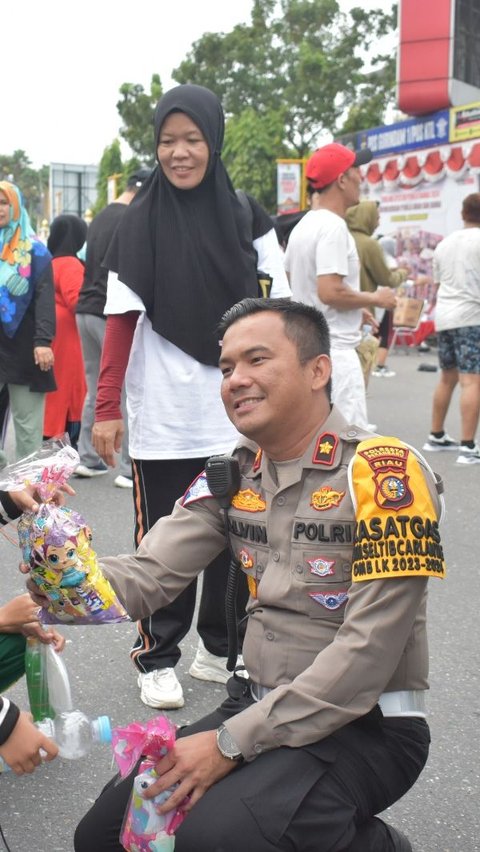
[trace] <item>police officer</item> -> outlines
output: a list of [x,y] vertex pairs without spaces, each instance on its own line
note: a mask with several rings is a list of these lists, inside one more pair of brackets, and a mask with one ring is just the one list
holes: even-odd
[[[241,482],[228,511],[230,540],[250,588],[249,617],[243,651],[250,680],[230,679],[227,699],[214,713],[180,731],[174,749],[157,764],[159,779],[148,789],[147,798],[178,784],[162,811],[176,807],[189,795],[185,819],[176,832],[175,852],[298,850],[302,852],[383,852],[412,850],[408,838],[375,816],[400,798],[415,782],[427,759],[429,740],[424,701],[428,672],[425,614],[428,577],[443,577],[444,563],[438,528],[442,506],[434,473],[417,453],[397,439],[377,437],[348,424],[330,403],[330,368],[328,331],[324,316],[314,308],[284,299],[247,299],[227,311],[222,321],[222,398],[229,417],[244,437],[233,454],[240,464]],[[171,517],[161,518],[143,540],[135,555],[104,559],[103,570],[135,620],[172,600],[224,546],[223,512],[202,474],[177,503]],[[108,786],[76,830],[76,852],[122,850],[118,838],[132,778]]]

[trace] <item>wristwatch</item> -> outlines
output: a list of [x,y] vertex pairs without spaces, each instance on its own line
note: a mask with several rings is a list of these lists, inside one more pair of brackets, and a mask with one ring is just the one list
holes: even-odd
[[223,723],[216,731],[216,736],[217,746],[222,755],[230,760],[239,762],[243,761],[243,756],[236,743]]

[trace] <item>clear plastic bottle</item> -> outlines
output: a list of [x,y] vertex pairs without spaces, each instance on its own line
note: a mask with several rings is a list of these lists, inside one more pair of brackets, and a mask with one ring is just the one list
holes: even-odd
[[77,709],[57,714],[54,719],[47,718],[35,723],[39,730],[55,742],[59,748],[59,755],[66,759],[78,759],[87,754],[95,743],[111,743],[111,726],[109,717],[104,715],[90,720],[85,714]]
[[[72,760],[81,758],[87,754],[95,744],[107,744],[111,742],[111,727],[110,718],[104,715],[90,720],[83,712],[76,710],[58,713],[54,719],[46,718],[35,722],[35,726],[43,733],[57,744],[59,748],[59,755],[63,758]],[[10,769],[0,757],[0,773]]]

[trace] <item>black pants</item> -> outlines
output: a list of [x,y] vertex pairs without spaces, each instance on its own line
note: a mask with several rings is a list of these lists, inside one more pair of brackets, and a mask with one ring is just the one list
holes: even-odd
[[[421,718],[384,718],[377,707],[367,715],[319,742],[302,748],[281,748],[263,754],[250,763],[244,763],[211,787],[186,817],[176,834],[175,852],[315,852],[393,852],[396,848],[385,823],[373,817],[402,797],[415,782],[427,760],[430,737],[427,723]],[[122,848],[118,839],[123,818],[129,799],[133,777],[120,781],[114,779],[104,790],[95,804],[78,826],[75,836],[75,852],[121,852]],[[233,678],[226,684],[230,696],[218,709],[198,722],[180,729],[178,737],[218,727],[220,723],[248,706],[252,701]]]
[[[143,536],[160,517],[170,514],[177,499],[182,496],[192,482],[204,469],[206,458],[193,459],[163,460],[133,460],[133,496],[135,512],[135,544],[139,544]],[[137,639],[131,653],[132,660],[140,671],[147,672],[155,669],[175,666],[181,655],[179,644],[191,627],[195,606],[197,582],[193,581],[172,603],[139,622]],[[226,549],[205,568],[197,624],[197,630],[207,650],[217,656],[227,656],[228,651],[225,610],[225,597],[229,555]],[[248,597],[247,583],[240,580],[237,601],[237,614],[239,619],[243,618]],[[241,624],[239,632],[240,648],[244,631]]]

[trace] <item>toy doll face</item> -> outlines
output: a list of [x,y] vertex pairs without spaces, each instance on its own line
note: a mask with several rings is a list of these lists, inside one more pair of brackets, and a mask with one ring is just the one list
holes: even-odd
[[68,539],[63,546],[48,545],[47,547],[46,558],[48,566],[55,571],[62,572],[70,567],[74,567],[77,563],[77,547],[74,541]]

